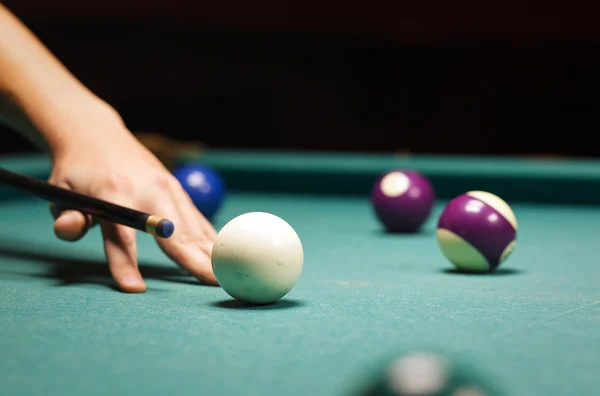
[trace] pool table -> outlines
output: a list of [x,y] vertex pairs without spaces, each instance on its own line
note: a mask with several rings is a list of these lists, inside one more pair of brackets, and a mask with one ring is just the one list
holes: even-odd
[[[258,307],[235,302],[219,287],[203,286],[168,260],[147,234],[139,235],[140,266],[149,286],[145,294],[118,293],[107,269],[97,228],[76,244],[56,240],[47,202],[0,187],[0,395],[95,395],[366,395],[392,358],[408,351],[434,350],[452,357],[498,395],[596,395],[600,386],[600,162],[592,160],[523,158],[454,157],[312,152],[206,150],[179,155],[177,164],[200,161],[218,168],[228,184],[228,196],[214,223],[217,230],[236,215],[252,211],[266,211],[282,217],[294,227],[304,244],[304,271],[294,289],[276,304]],[[472,189],[488,190],[504,198],[512,207],[520,224],[515,252],[494,274],[472,275],[457,273],[443,256],[435,238],[436,223],[445,203],[452,197]],[[422,171],[432,180],[438,199],[434,211],[420,233],[391,235],[381,230],[368,202],[371,185],[380,172],[393,168],[410,168]],[[39,154],[0,158],[0,166],[36,177],[46,178],[50,170],[49,159]]]

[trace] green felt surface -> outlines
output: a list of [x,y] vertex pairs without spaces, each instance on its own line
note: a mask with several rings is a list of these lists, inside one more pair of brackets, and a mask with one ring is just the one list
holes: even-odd
[[[454,274],[438,249],[433,230],[444,203],[441,199],[422,233],[404,236],[383,234],[371,212],[365,191],[375,174],[394,162],[389,157],[260,155],[213,152],[201,157],[224,171],[231,191],[216,223],[217,229],[236,215],[251,211],[268,211],[284,218],[297,230],[305,249],[304,273],[291,293],[275,306],[253,308],[234,303],[220,288],[201,286],[170,262],[147,234],[139,234],[140,263],[149,288],[145,294],[129,295],[115,291],[104,258],[97,228],[74,245],[55,240],[46,202],[1,189],[0,203],[0,395],[102,395],[131,394],[158,395],[358,395],[397,352],[427,348],[444,351],[466,363],[503,395],[596,395],[600,388],[600,302],[598,262],[599,206],[555,205],[559,202],[582,203],[581,198],[555,188],[569,185],[595,203],[595,162],[536,163],[487,160],[426,158],[409,160],[429,169],[442,196],[453,193],[452,180],[463,180],[468,186],[480,181],[530,203],[510,201],[520,223],[517,249],[496,274],[484,276]],[[48,159],[34,156],[0,160],[2,166],[39,177],[48,176]],[[542,196],[521,193],[516,186],[533,183],[549,194]]]
[[600,209],[514,205],[521,227],[517,250],[499,273],[492,276],[468,276],[446,272],[449,267],[440,254],[432,232],[439,207],[421,235],[395,236],[381,233],[364,198],[233,193],[219,218],[218,228],[227,219],[247,211],[267,210],[289,220],[302,239],[306,252],[305,270],[295,289],[280,304],[265,308],[244,308],[232,303],[220,288],[200,286],[173,266],[146,235],[140,235],[140,257],[149,290],[143,295],[128,295],[114,291],[105,266],[97,229],[76,245],[55,241],[46,204],[35,200],[2,203],[0,210],[2,225],[0,244],[0,394],[91,395],[121,394],[240,395],[338,395],[353,394],[368,382],[373,370],[395,351],[432,347],[456,354],[485,373],[485,377],[511,395],[597,395],[600,363],[600,294],[598,290],[597,237],[600,233]]

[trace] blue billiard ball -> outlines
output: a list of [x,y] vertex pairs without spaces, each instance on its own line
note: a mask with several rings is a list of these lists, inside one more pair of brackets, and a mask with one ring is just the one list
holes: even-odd
[[226,188],[224,181],[220,173],[210,166],[202,164],[192,163],[176,168],[173,173],[198,209],[207,219],[212,220],[219,211],[225,198]]

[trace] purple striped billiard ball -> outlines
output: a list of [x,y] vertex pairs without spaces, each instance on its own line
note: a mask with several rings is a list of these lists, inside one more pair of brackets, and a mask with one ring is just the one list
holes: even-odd
[[435,201],[435,192],[429,180],[419,172],[406,170],[392,170],[381,175],[374,184],[371,191],[371,203],[376,216],[389,232],[416,232],[429,217]]
[[505,201],[493,194],[482,191],[472,191],[452,199],[445,207],[439,219],[437,230],[437,239],[443,255],[459,270],[470,272],[489,272],[493,271],[508,258],[515,246],[518,227],[514,212]]

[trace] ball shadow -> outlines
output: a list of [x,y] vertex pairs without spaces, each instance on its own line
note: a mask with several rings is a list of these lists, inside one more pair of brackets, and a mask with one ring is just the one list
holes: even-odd
[[440,272],[448,274],[468,276],[500,276],[517,275],[525,273],[525,271],[519,269],[509,268],[500,268],[492,272],[478,272],[461,270],[456,268],[443,268]]
[[433,229],[428,228],[409,231],[388,230],[384,228],[382,229],[376,229],[374,232],[375,235],[381,237],[409,236],[412,237],[430,237],[435,235],[436,231]]
[[218,308],[227,309],[250,310],[272,310],[287,309],[298,308],[304,305],[303,301],[286,299],[280,300],[270,304],[253,304],[238,300],[233,299],[231,300],[224,300],[211,303],[211,305]]

